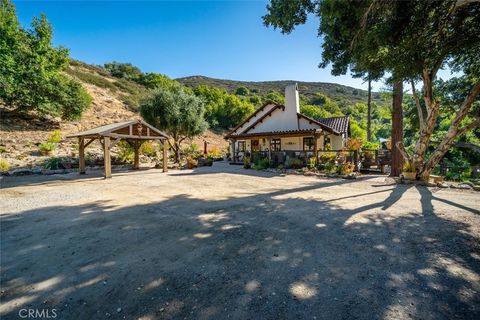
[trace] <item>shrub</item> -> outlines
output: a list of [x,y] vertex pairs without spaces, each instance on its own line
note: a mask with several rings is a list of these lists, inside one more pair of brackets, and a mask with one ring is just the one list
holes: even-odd
[[218,159],[223,157],[224,153],[219,149],[215,146],[209,151],[208,151],[207,155],[208,157],[212,157],[214,159]]
[[346,148],[349,150],[359,150],[362,146],[362,140],[358,138],[349,138],[346,143]]
[[153,158],[157,156],[158,147],[154,142],[150,141],[145,141],[141,146],[139,152],[140,150],[140,153],[146,156]]
[[328,162],[323,165],[323,170],[328,173],[332,173],[336,171],[336,168],[335,164],[331,162]]
[[120,141],[118,144],[118,155],[119,159],[123,162],[132,162],[134,158],[134,150],[132,146],[125,141]]
[[303,167],[303,161],[299,160],[301,159],[294,158],[290,158],[287,163],[289,168],[295,169],[299,169]]
[[62,139],[62,134],[60,130],[54,130],[50,135],[47,140],[48,143],[57,143],[61,141]]
[[380,143],[377,142],[373,142],[367,141],[363,143],[362,148],[362,149],[369,150],[376,150],[380,149]]
[[243,159],[243,163],[244,163],[243,167],[246,169],[250,169],[251,168],[250,157],[245,156]]
[[4,153],[7,152],[7,151],[6,147],[2,146],[0,146],[0,153]]
[[62,169],[68,169],[72,168],[75,164],[78,165],[78,159],[74,159],[67,157],[51,157],[53,158],[46,159],[43,165],[45,169],[53,170]]
[[201,154],[199,147],[196,143],[191,143],[190,145],[183,148],[182,151],[182,155],[186,157],[190,157],[194,159],[198,158],[202,155]]
[[336,158],[336,153],[334,152],[321,152],[320,155],[320,159],[321,163],[334,163]]
[[263,170],[268,168],[272,165],[271,161],[267,158],[263,158],[265,159],[258,159],[255,161],[254,168],[257,170]]
[[39,148],[40,152],[46,154],[51,152],[55,150],[56,148],[56,144],[48,142],[44,143],[41,143],[39,146]]
[[10,169],[10,165],[7,160],[3,159],[0,159],[0,172],[5,172],[9,170]]
[[341,174],[348,174],[352,173],[355,167],[351,162],[348,162],[339,166],[338,167],[338,173]]

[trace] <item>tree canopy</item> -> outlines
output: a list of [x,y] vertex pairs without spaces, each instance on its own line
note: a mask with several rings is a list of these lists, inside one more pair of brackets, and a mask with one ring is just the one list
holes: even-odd
[[60,116],[65,119],[75,119],[80,117],[82,113],[91,104],[91,99],[87,92],[75,81],[62,73],[68,65],[69,61],[68,49],[61,47],[56,48],[52,46],[52,28],[43,14],[39,18],[33,17],[30,30],[24,29],[19,24],[13,4],[7,0],[0,0],[0,103],[8,109],[23,113],[32,111],[40,115]]
[[153,90],[149,96],[140,104],[140,114],[147,122],[164,131],[172,137],[173,141],[169,141],[170,145],[174,152],[176,162],[180,161],[180,143],[187,138],[191,138],[203,132],[207,129],[208,125],[204,118],[205,108],[203,101],[193,94],[188,92],[180,86],[168,89],[166,88],[160,88]]
[[[413,160],[419,175],[423,178],[428,177],[433,168],[445,154],[456,138],[479,125],[480,121],[473,111],[480,89],[480,71],[478,53],[480,49],[480,3],[465,1],[435,1],[431,0],[397,1],[370,0],[366,1],[332,0],[305,0],[299,1],[273,0],[267,8],[268,12],[264,17],[264,24],[279,28],[285,33],[291,32],[297,25],[305,23],[308,14],[316,14],[320,19],[319,33],[323,38],[321,68],[331,64],[333,74],[344,74],[350,69],[354,75],[368,75],[376,78],[388,73],[390,80],[398,83],[420,79],[423,83],[423,106],[417,101],[417,108],[420,120],[425,113],[426,117],[421,123],[419,137],[415,144]],[[433,151],[429,154],[430,141],[434,130],[438,128],[437,118],[443,114],[440,105],[440,98],[435,91],[434,84],[438,70],[448,65],[453,71],[459,71],[463,82],[468,88],[463,100],[454,107],[456,117],[452,118],[446,135]]]

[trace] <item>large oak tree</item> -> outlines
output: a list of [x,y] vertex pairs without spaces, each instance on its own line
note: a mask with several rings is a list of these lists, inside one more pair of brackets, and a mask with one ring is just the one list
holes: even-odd
[[[398,92],[403,81],[421,80],[423,84],[422,93],[425,107],[417,103],[421,128],[413,156],[404,155],[415,163],[419,178],[426,179],[458,137],[468,131],[478,127],[480,123],[478,112],[475,106],[480,90],[480,3],[467,1],[435,1],[431,0],[403,1],[370,0],[362,1],[336,0],[272,0],[268,8],[268,13],[264,18],[264,24],[279,28],[286,33],[290,32],[298,25],[306,22],[309,13],[320,17],[319,35],[323,37],[322,68],[331,63],[333,74],[345,74],[349,69],[354,73],[366,74],[370,72],[380,75],[384,72],[389,73],[389,79],[394,85],[394,92]],[[430,140],[437,125],[437,120],[441,112],[447,112],[440,106],[441,100],[433,89],[438,71],[447,65],[458,72],[467,89],[461,102],[452,108],[456,114],[447,133],[433,151],[429,153]],[[394,115],[399,115],[398,98],[394,100]],[[393,121],[393,138],[398,137],[398,131],[394,127],[399,124]],[[400,151],[403,147],[399,140],[394,146]]]

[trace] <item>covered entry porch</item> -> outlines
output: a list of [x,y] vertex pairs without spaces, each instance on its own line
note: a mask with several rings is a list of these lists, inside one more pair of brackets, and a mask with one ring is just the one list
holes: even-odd
[[141,120],[134,120],[124,122],[111,124],[102,126],[68,136],[68,138],[78,138],[79,152],[79,174],[86,174],[85,155],[85,148],[96,140],[101,144],[104,156],[104,178],[111,178],[112,174],[111,167],[111,149],[122,140],[126,141],[134,148],[134,169],[139,169],[139,150],[141,145],[148,140],[156,140],[161,143],[163,152],[163,172],[167,172],[167,162],[168,158],[166,145],[168,138],[166,134],[156,128]]
[[298,130],[242,134],[229,137],[230,145],[231,163],[243,163],[245,157],[249,157],[253,163],[258,157],[271,159],[275,164],[285,163],[290,158],[298,158],[306,162],[316,154],[318,150],[322,150],[326,143],[330,145],[331,141],[329,135],[321,129],[309,129],[305,130]]

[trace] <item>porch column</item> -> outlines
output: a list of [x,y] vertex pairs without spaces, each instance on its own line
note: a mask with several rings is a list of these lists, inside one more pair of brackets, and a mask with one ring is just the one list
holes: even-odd
[[271,144],[271,140],[273,140],[269,137],[268,139],[267,137],[268,153],[268,158],[270,161],[272,157]]
[[236,140],[232,139],[231,141],[232,147],[232,162],[234,162],[235,164],[236,160],[236,155],[235,144]]
[[167,145],[167,144],[165,140],[162,141],[163,160],[163,172],[167,172],[168,170],[168,165],[167,167],[168,162]]
[[319,164],[318,163],[318,142],[319,134],[315,133],[313,138],[314,142],[314,149],[313,149],[315,161],[315,165]]
[[110,178],[112,177],[111,172],[111,167],[110,148],[110,137],[104,137],[103,140],[104,140],[103,144],[104,150],[104,175],[105,179]]
[[85,174],[85,140],[83,137],[79,137],[79,174]]
[[140,145],[138,140],[134,140],[134,169],[139,169],[139,149]]

